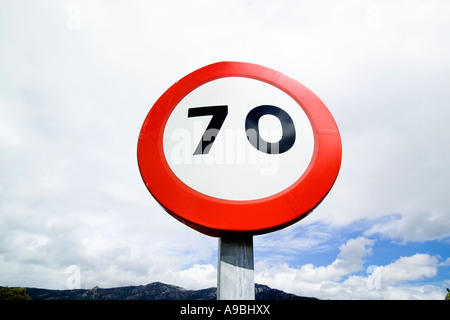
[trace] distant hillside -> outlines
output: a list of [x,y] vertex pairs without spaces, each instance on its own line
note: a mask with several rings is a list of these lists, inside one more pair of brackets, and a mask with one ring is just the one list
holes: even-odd
[[[216,288],[210,288],[198,290],[187,290],[183,288],[158,282],[154,282],[146,285],[136,286],[130,286],[104,289],[96,287],[92,289],[56,290],[33,288],[26,288],[26,293],[34,300],[216,300]],[[318,300],[315,298],[303,297],[277,290],[264,285],[256,284],[255,289],[256,300]]]

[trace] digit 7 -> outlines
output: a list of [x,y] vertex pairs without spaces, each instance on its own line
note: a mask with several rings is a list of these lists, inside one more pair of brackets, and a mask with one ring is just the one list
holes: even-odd
[[212,117],[198,145],[193,154],[208,154],[217,135],[224,122],[226,117],[228,113],[228,105],[219,105],[217,106],[210,106],[190,108],[188,110],[188,117],[194,117],[212,115]]

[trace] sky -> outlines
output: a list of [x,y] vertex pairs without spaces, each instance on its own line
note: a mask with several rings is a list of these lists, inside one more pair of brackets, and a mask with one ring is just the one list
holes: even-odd
[[287,292],[324,299],[444,299],[450,280],[450,149],[448,123],[450,119],[450,3],[446,1],[239,1],[235,0],[219,1],[22,1],[1,0],[0,23],[0,286],[21,286],[60,289],[140,285],[158,281],[193,289],[216,286],[218,240],[186,227],[166,213],[150,195],[141,179],[136,158],[137,139],[143,122],[152,105],[176,80],[201,67],[218,61],[238,61],[255,63],[280,71],[307,86],[319,96],[333,114],[341,133],[343,152],[341,169],[333,189],[314,212],[294,225],[275,232],[254,237],[255,281]]

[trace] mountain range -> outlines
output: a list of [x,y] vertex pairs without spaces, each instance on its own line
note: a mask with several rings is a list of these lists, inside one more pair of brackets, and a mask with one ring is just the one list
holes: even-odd
[[[114,288],[103,288],[95,287],[91,289],[56,290],[35,288],[26,288],[26,293],[34,300],[216,300],[216,288],[210,288],[198,290],[189,290],[173,285],[158,282],[154,282],[146,285],[118,287]],[[255,300],[318,300],[315,298],[298,296],[275,289],[273,289],[265,285],[255,284]]]

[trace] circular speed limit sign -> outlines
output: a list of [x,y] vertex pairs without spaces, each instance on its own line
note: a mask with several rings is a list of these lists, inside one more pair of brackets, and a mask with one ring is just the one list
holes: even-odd
[[139,136],[137,153],[140,172],[149,191],[162,206],[174,217],[191,227],[208,235],[219,236],[229,232],[244,232],[250,234],[258,234],[277,230],[298,221],[312,211],[328,193],[337,178],[341,161],[341,141],[337,126],[329,110],[315,94],[298,82],[274,70],[254,64],[235,62],[220,62],[199,69],[179,80],[159,98],[146,117]]

